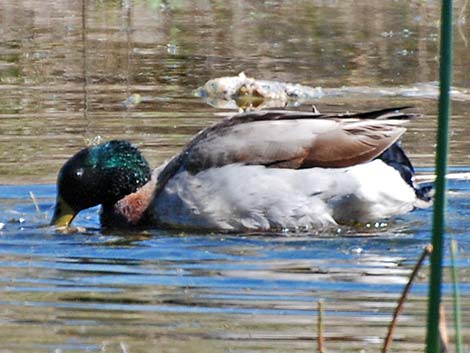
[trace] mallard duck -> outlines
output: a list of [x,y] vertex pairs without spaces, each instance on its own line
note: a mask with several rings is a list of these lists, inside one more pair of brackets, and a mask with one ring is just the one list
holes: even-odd
[[414,169],[398,142],[405,130],[405,122],[411,116],[395,108],[355,114],[322,114],[317,112],[263,111],[240,113],[224,119],[198,133],[178,154],[153,172],[139,150],[127,141],[111,141],[83,149],[68,160],[58,174],[58,192],[52,224],[58,226],[68,226],[81,210],[97,205],[102,205],[101,224],[106,227],[128,227],[139,226],[231,231],[295,229],[305,229],[377,221],[429,205],[430,200],[427,191],[414,183]]

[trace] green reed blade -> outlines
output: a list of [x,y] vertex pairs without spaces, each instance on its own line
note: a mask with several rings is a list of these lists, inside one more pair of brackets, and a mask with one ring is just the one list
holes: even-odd
[[448,137],[450,114],[450,103],[449,94],[451,82],[452,52],[452,0],[443,0],[441,12],[440,55],[440,72],[439,76],[440,82],[439,113],[437,138],[435,196],[433,214],[433,234],[432,239],[433,251],[431,255],[431,271],[429,293],[426,346],[427,348],[427,353],[438,353],[440,349],[439,322],[439,309],[441,294],[442,270],[443,246],[443,241],[445,229],[446,192],[446,180],[445,176],[447,167]]
[[453,287],[454,314],[455,339],[456,353],[462,353],[462,344],[461,321],[460,298],[458,284],[458,277],[457,270],[455,262],[457,251],[457,243],[454,239],[451,242],[451,271]]

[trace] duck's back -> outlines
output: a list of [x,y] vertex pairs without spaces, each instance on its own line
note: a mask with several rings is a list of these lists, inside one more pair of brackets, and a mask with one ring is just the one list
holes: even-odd
[[173,159],[159,174],[156,195],[149,215],[151,223],[174,227],[237,230],[256,229],[307,228],[345,223],[366,222],[409,211],[415,206],[416,194],[412,185],[403,179],[395,169],[382,160],[374,160],[398,140],[405,130],[401,120],[365,120],[365,118],[386,115],[399,119],[407,116],[402,113],[390,113],[392,109],[355,115],[355,119],[346,120],[339,116],[324,116],[313,113],[269,111],[236,115],[201,132],[186,147],[181,154]]

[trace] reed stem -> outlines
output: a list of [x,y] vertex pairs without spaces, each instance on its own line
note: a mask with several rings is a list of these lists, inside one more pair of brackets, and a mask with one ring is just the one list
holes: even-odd
[[461,323],[461,319],[460,298],[458,284],[458,276],[455,261],[457,253],[457,243],[454,239],[451,242],[451,271],[453,287],[454,316],[455,342],[455,353],[462,353],[463,341],[462,343]]
[[439,310],[441,298],[442,269],[443,247],[445,227],[446,193],[446,180],[445,176],[447,168],[448,140],[448,135],[450,115],[450,100],[449,93],[451,84],[452,60],[452,0],[443,0],[441,12],[440,55],[440,67],[439,78],[440,82],[439,113],[437,137],[435,193],[433,215],[433,234],[432,239],[433,251],[431,255],[431,271],[429,293],[426,346],[427,353],[438,353],[440,349],[439,320]]

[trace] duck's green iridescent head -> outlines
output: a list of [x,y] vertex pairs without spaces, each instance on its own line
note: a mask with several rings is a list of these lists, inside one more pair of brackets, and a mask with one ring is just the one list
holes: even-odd
[[138,149],[126,141],[113,140],[109,142],[83,149],[77,153],[64,164],[59,173],[57,183],[58,191],[55,209],[51,224],[58,226],[68,226],[79,211],[101,204],[104,208],[111,207],[119,200],[125,196],[136,191],[151,179],[151,170],[147,162]]

